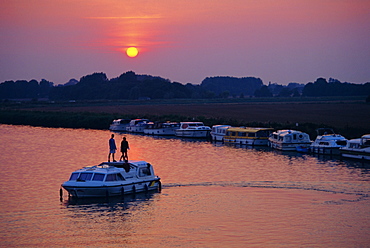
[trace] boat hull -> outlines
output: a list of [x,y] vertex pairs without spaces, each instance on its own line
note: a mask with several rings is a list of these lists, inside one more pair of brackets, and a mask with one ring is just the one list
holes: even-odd
[[176,136],[181,137],[198,138],[205,138],[209,136],[210,130],[176,130],[175,132]]
[[341,148],[343,149],[340,149],[341,156],[347,158],[351,158],[355,159],[366,160],[370,161],[370,148],[366,149],[347,149]]
[[310,152],[318,154],[327,155],[340,155],[339,147],[334,147],[336,148],[330,147],[323,147],[315,146],[311,146],[310,148]]
[[145,126],[128,126],[126,129],[127,132],[138,133],[144,133]]
[[163,128],[159,129],[144,129],[144,134],[153,135],[159,135],[168,136],[175,135],[175,129]]
[[267,138],[263,139],[229,139],[225,138],[224,141],[226,143],[231,143],[243,145],[254,146],[267,146],[268,144],[268,140]]
[[128,125],[111,125],[109,129],[109,130],[114,131],[121,132],[125,132],[126,130]]
[[271,147],[278,150],[287,151],[297,151],[297,148],[301,147],[310,146],[311,143],[290,143],[272,142],[270,140],[270,147]]
[[110,185],[90,186],[86,186],[75,184],[70,184],[66,183],[61,186],[68,192],[69,196],[77,198],[103,197],[117,196],[136,193],[157,190],[161,189],[161,184],[159,179],[155,179],[157,180],[152,180],[136,182],[130,183]]

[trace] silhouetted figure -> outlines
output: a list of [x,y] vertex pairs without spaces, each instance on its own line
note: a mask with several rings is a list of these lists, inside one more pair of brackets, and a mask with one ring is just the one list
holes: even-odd
[[122,156],[121,154],[120,160],[128,160],[128,149],[130,149],[129,146],[129,144],[127,140],[126,141],[126,137],[123,137],[122,141],[121,142],[121,150]]
[[110,162],[110,156],[112,155],[113,162],[117,162],[116,161],[114,158],[114,154],[115,154],[117,149],[114,138],[114,134],[112,134],[111,137],[111,139],[109,139],[109,149],[108,162]]

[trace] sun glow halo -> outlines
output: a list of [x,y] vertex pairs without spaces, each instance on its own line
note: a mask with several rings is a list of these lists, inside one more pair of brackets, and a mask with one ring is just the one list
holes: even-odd
[[137,48],[135,47],[131,47],[127,48],[126,52],[127,56],[131,57],[132,58],[137,56],[139,52]]

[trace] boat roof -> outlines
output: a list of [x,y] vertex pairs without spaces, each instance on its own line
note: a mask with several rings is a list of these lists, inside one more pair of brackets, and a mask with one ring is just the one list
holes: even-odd
[[274,134],[279,134],[277,135],[283,136],[291,134],[295,134],[293,133],[297,134],[299,133],[300,134],[306,134],[306,133],[296,130],[276,130],[278,131],[274,132]]
[[203,124],[203,122],[179,122],[182,124]]
[[[103,173],[112,172],[118,172],[123,170],[123,168],[122,168],[125,163],[125,161],[119,161],[115,162],[102,162],[101,164],[92,166],[87,166],[82,168],[75,171],[73,172],[80,172],[91,171]],[[147,164],[149,163],[145,161],[129,160],[128,163],[133,166],[136,167],[141,167],[149,165]]]
[[212,127],[220,128],[227,127],[232,127],[229,125],[213,125]]
[[366,139],[370,139],[370,134],[366,134],[361,137],[361,138]]
[[229,131],[242,132],[246,132],[255,133],[259,131],[271,131],[275,129],[271,128],[266,128],[250,127],[232,127],[227,130]]

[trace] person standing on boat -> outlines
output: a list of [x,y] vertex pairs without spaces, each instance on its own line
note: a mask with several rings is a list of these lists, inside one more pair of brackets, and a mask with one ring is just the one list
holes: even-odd
[[110,162],[110,157],[112,153],[112,156],[113,162],[116,162],[115,158],[114,160],[114,155],[117,149],[116,144],[114,138],[114,134],[112,134],[111,137],[111,139],[109,139],[109,149],[108,162]]
[[127,153],[128,151],[126,150],[130,149],[129,146],[129,144],[127,140],[126,141],[126,137],[123,137],[122,141],[121,142],[121,150],[122,156],[121,154],[120,160],[128,160],[128,153]]

